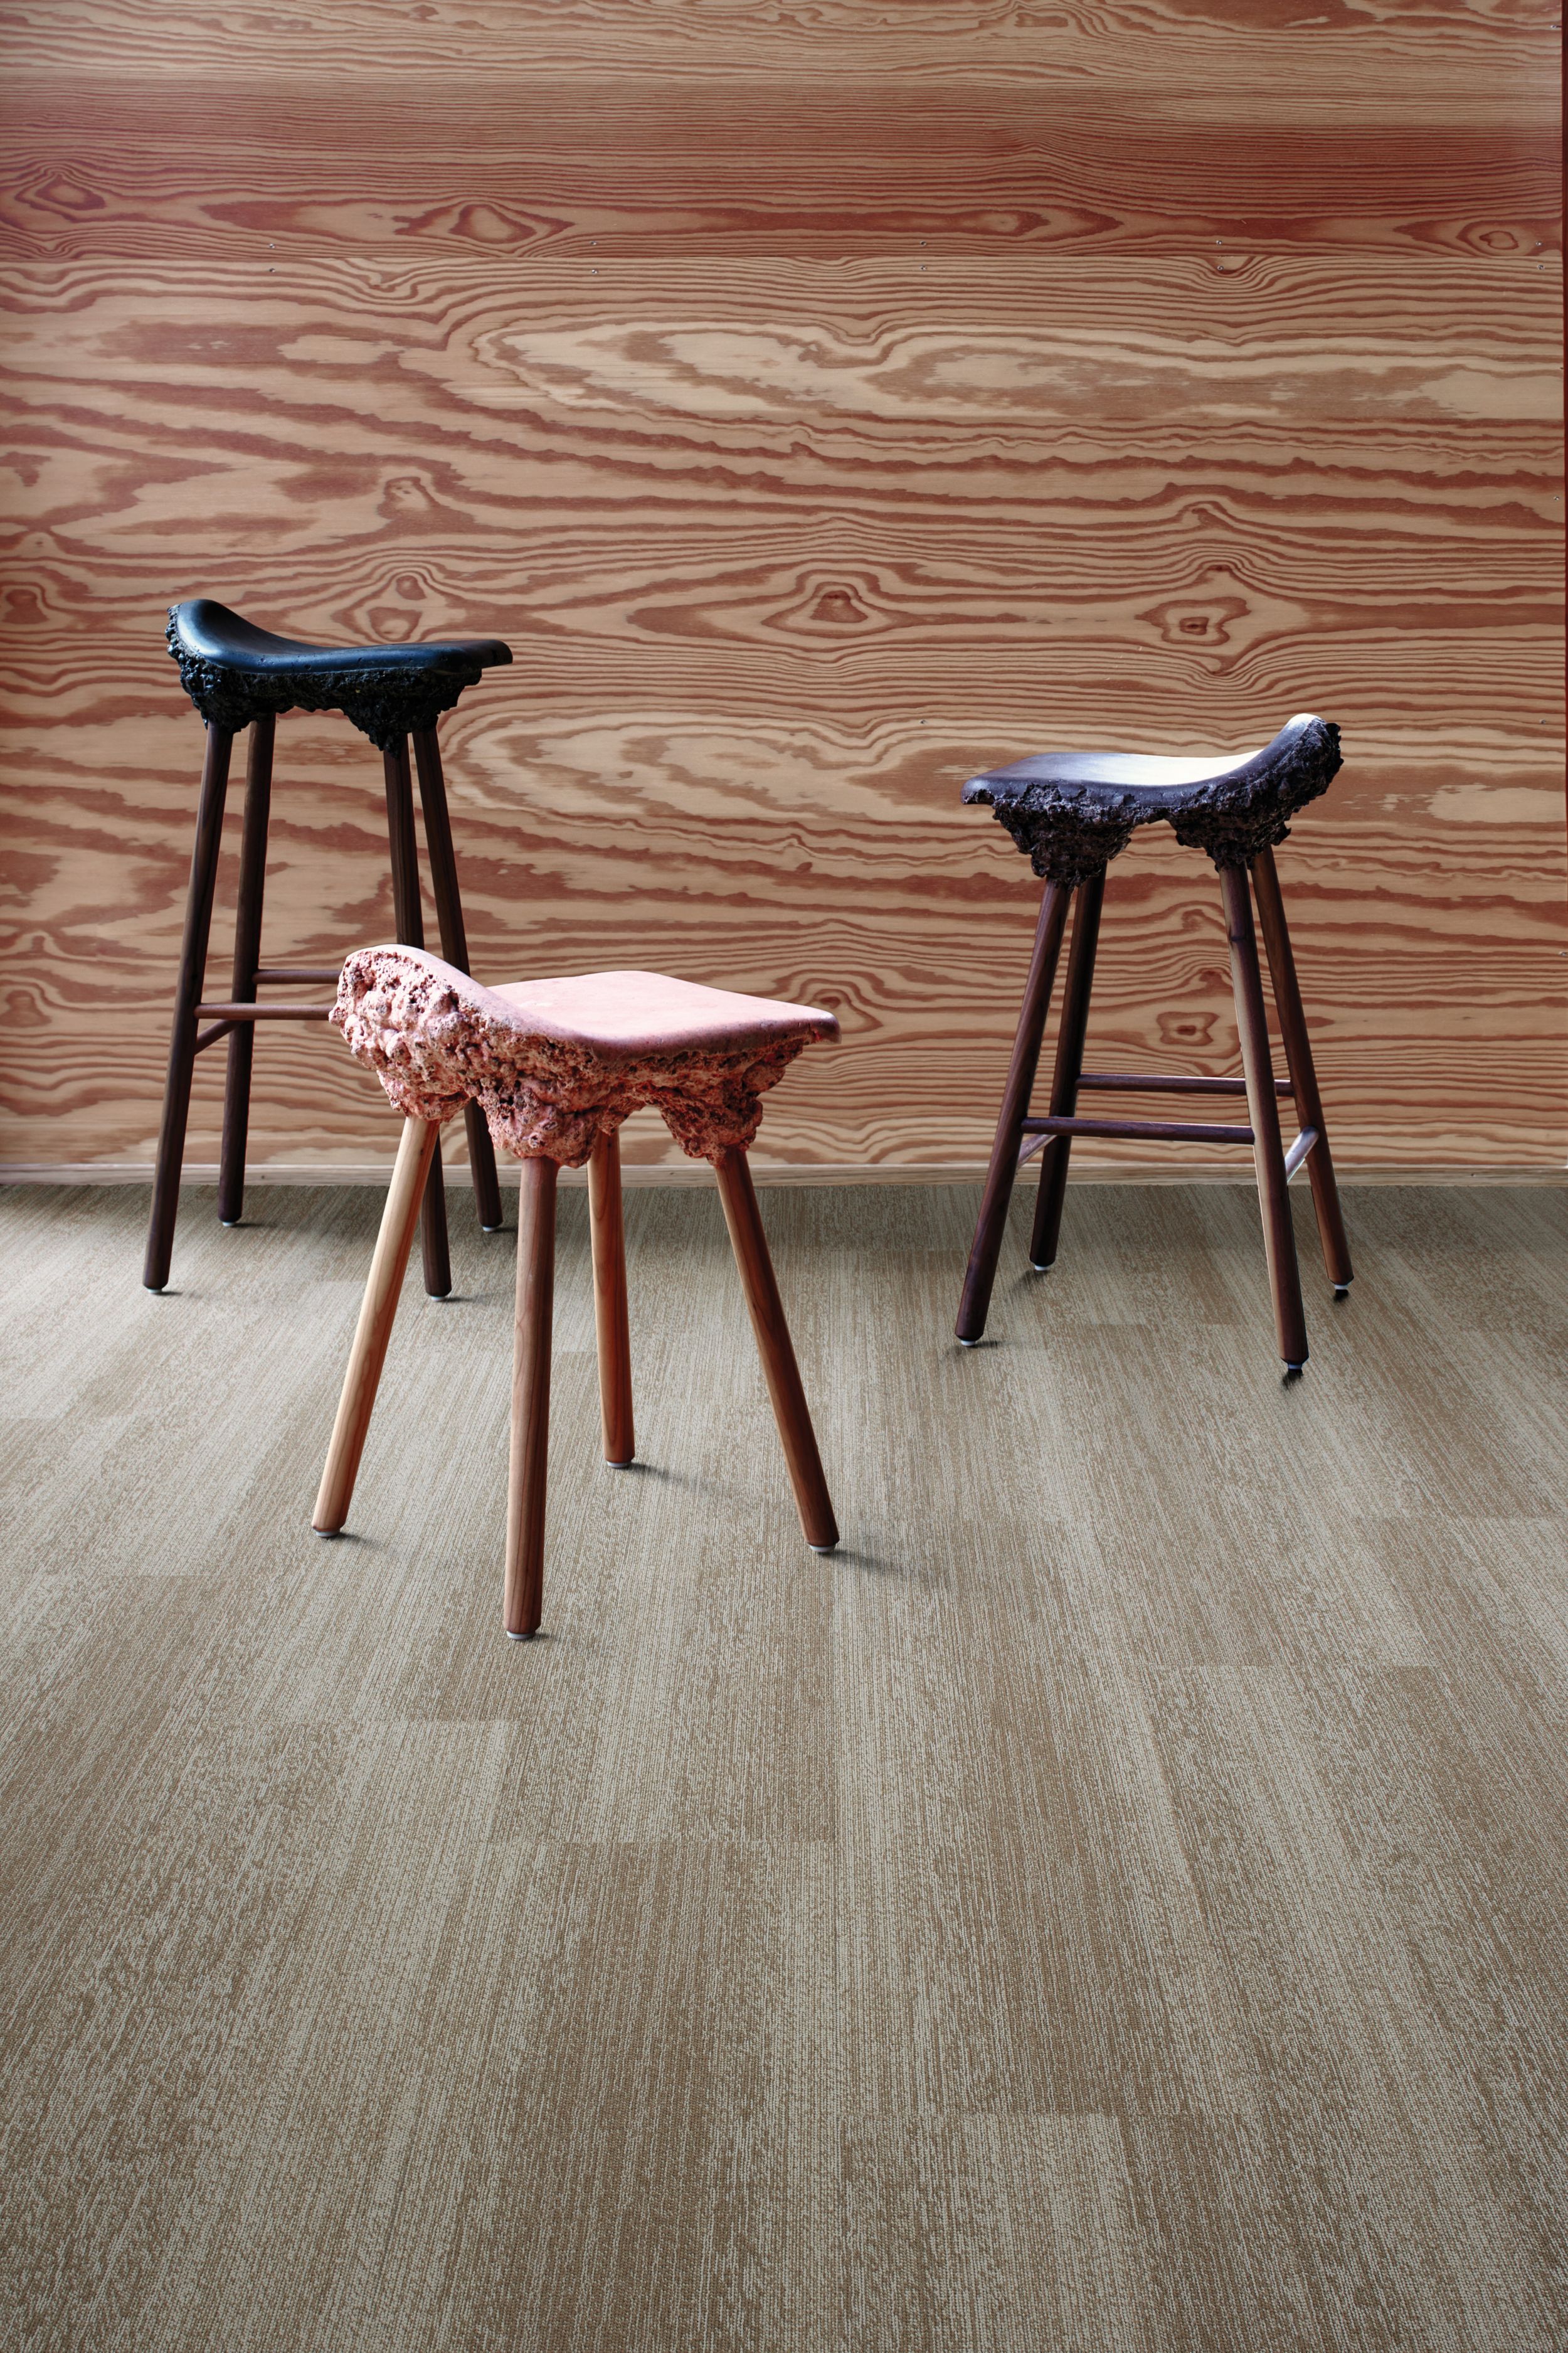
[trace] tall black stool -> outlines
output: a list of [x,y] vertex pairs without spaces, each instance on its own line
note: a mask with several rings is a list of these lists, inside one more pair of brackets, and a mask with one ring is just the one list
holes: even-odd
[[[1325,1264],[1337,1298],[1344,1296],[1352,1276],[1322,1110],[1273,854],[1295,812],[1325,790],[1341,765],[1338,728],[1310,714],[1293,717],[1268,746],[1240,758],[1191,760],[1093,753],[1042,754],[973,778],[963,791],[965,803],[986,803],[1047,883],[1016,1041],[957,1321],[959,1341],[976,1345],[985,1324],[1015,1175],[1033,1151],[1043,1155],[1029,1260],[1038,1272],[1054,1263],[1074,1135],[1249,1145],[1254,1153],[1279,1346],[1289,1377],[1300,1372],[1309,1351],[1287,1186],[1302,1164],[1308,1168]],[[1141,825],[1167,819],[1182,844],[1205,849],[1217,869],[1229,942],[1244,1078],[1085,1072],[1082,1061],[1107,865]],[[1080,1091],[1142,1093],[1246,1095],[1249,1125],[1078,1116]],[[1068,906],[1077,902],[1048,1113],[1031,1117],[1030,1103]],[[1253,916],[1256,897],[1289,1078],[1274,1078]],[[1287,1148],[1281,1135],[1278,1098],[1292,1098],[1300,1131]]]
[[[467,972],[468,952],[437,731],[437,721],[488,667],[510,663],[510,649],[498,639],[328,648],[265,632],[212,599],[197,598],[172,607],[165,636],[184,685],[206,725],[206,743],[143,1275],[145,1287],[161,1292],[168,1281],[195,1056],[226,1037],[229,1039],[218,1192],[218,1219],[230,1226],[241,1218],[255,1026],[260,1020],[326,1021],[331,1007],[257,1001],[263,984],[338,981],[339,967],[264,965],[260,961],[263,898],[276,715],[295,709],[342,712],[383,754],[395,926],[399,941],[421,948],[424,934],[408,745],[412,737],[443,958]],[[202,1001],[231,749],[236,734],[248,725],[250,733],[231,989],[226,1002]],[[437,1149],[421,1202],[423,1272],[427,1293],[444,1298],[451,1283],[441,1165]],[[469,1104],[467,1127],[476,1203],[483,1229],[496,1231],[503,1222],[493,1147],[481,1111]]]

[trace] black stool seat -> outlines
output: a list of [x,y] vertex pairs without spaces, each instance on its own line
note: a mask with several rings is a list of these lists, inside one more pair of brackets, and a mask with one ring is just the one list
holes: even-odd
[[382,750],[393,749],[405,735],[428,730],[486,668],[511,662],[510,649],[499,639],[329,647],[286,638],[262,629],[212,598],[196,598],[172,607],[165,637],[187,692],[207,723],[237,732],[259,716],[297,709],[341,712]]
[[1292,717],[1269,744],[1250,753],[1185,759],[1104,752],[1045,753],[974,777],[963,790],[965,804],[988,804],[1042,878],[1075,886],[1099,871],[1125,848],[1135,828],[1161,819],[1170,822],[1182,844],[1205,849],[1217,867],[1244,866],[1287,837],[1290,817],[1325,790],[1341,766],[1338,728],[1310,713]]

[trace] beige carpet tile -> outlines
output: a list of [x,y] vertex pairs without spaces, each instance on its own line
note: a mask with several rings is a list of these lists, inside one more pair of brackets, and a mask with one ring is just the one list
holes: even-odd
[[973,1189],[773,1188],[763,1202],[845,1537],[831,1559],[804,1548],[714,1195],[638,1191],[626,1199],[639,1463],[601,1463],[584,1198],[563,1195],[544,1638],[511,1646],[499,1621],[513,1249],[453,1200],[454,1299],[407,1284],[347,1535],[323,1543],[308,1524],[380,1203],[353,1188],[257,1190],[237,1232],[188,1194],[167,1297],[140,1289],[141,1192],[6,1193],[0,1549],[0,2343],[35,2353],[1555,2353],[1568,2338],[1568,1196],[1523,1188],[1352,1190],[1352,1296],[1332,1307],[1298,1199],[1312,1356],[1300,1384],[1278,1380],[1256,1204],[1244,1186],[1070,1191],[1058,1266],[1031,1275],[1020,1199],[984,1348],[951,1338]]

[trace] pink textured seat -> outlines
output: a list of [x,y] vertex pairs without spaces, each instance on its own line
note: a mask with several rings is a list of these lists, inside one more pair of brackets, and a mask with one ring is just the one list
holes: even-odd
[[621,971],[514,983],[490,990],[426,952],[391,944],[355,952],[344,965],[333,1016],[352,1050],[376,1071],[394,1103],[409,1117],[441,1123],[472,1099],[482,1107],[495,1143],[520,1158],[543,1155],[561,1165],[582,1166],[596,1141],[644,1103],[658,1108],[688,1154],[710,1158],[726,1148],[750,1146],[761,1120],[760,1098],[808,1043],[838,1035],[831,1012],[717,989],[653,973]]
[[661,1055],[805,1042],[837,1033],[837,1017],[818,1009],[713,987],[655,973],[629,969],[505,985],[492,994],[523,1014],[530,1029],[574,1041],[605,1057]]
[[832,1550],[838,1535],[745,1157],[761,1121],[761,1098],[809,1043],[838,1035],[833,1013],[633,970],[517,982],[491,989],[421,949],[388,944],[356,952],[344,963],[332,1018],[353,1053],[375,1071],[405,1124],[313,1520],[321,1534],[337,1534],[345,1522],[439,1125],[472,1103],[480,1108],[494,1143],[522,1161],[505,1604],[506,1631],[517,1640],[536,1632],[542,1611],[556,1169],[588,1163],[605,1451],[611,1464],[630,1463],[634,1449],[618,1146],[618,1126],[638,1106],[656,1107],[687,1154],[712,1161],[807,1541],[818,1551]]

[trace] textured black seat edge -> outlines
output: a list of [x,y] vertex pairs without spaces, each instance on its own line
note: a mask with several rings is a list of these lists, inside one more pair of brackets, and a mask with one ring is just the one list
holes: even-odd
[[382,750],[393,749],[406,734],[429,729],[489,667],[511,662],[510,649],[495,639],[360,648],[324,648],[276,637],[207,598],[171,607],[165,633],[168,648],[195,709],[206,723],[236,733],[260,716],[294,710],[340,712]]
[[1326,790],[1342,765],[1338,727],[1310,713],[1289,721],[1271,743],[1236,767],[1186,786],[1154,786],[1040,778],[999,797],[994,786],[1008,773],[1003,769],[972,779],[963,789],[964,803],[990,803],[994,815],[1029,860],[1037,877],[1073,887],[1088,880],[1124,849],[1136,827],[1163,819],[1171,823],[1181,843],[1205,849],[1217,868],[1248,865],[1263,849],[1286,839],[1294,813]]
[[1205,850],[1217,869],[1247,866],[1266,849],[1275,847],[1289,836],[1290,818],[1303,807],[1324,793],[1342,765],[1338,726],[1312,714],[1292,721],[1248,766],[1200,788],[1169,818],[1179,842]]

